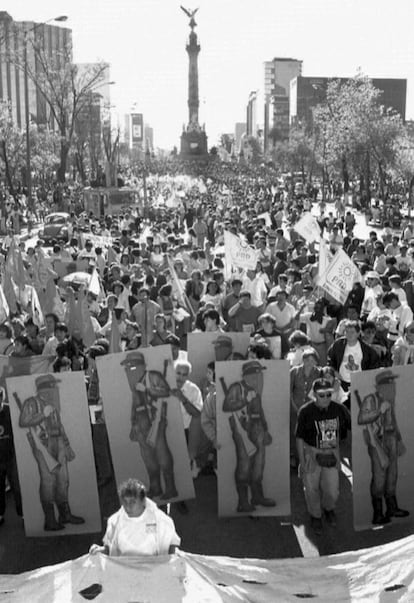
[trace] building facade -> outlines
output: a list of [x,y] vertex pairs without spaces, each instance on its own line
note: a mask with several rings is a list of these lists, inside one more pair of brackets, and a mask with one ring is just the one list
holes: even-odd
[[283,140],[289,137],[289,107],[290,85],[291,80],[301,75],[302,69],[302,61],[292,58],[277,57],[272,60],[264,63],[264,142],[265,150],[268,150],[276,140]]
[[248,101],[246,109],[246,136],[257,136],[258,126],[258,90],[250,92]]
[[[27,50],[27,65],[31,72],[36,72],[36,62],[32,44],[40,45],[49,57],[55,56],[61,51],[69,52],[72,58],[72,34],[71,29],[54,25],[29,21],[15,21],[6,11],[0,11],[0,99],[10,103],[13,119],[18,127],[24,128],[26,124],[25,75],[22,65],[24,64],[25,46]],[[33,81],[29,77],[28,82],[28,101],[30,119],[40,125],[54,126],[47,103],[37,89]]]

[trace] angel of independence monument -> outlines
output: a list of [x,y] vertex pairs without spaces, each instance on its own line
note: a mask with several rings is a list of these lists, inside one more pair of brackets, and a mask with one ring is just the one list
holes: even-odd
[[184,159],[193,159],[204,158],[208,157],[207,138],[204,127],[200,127],[198,115],[199,111],[198,72],[198,56],[201,47],[198,43],[197,35],[193,29],[197,26],[194,17],[198,9],[190,10],[180,7],[190,19],[189,24],[191,30],[186,48],[189,58],[188,97],[189,121],[187,127],[184,126],[181,138],[180,156]]

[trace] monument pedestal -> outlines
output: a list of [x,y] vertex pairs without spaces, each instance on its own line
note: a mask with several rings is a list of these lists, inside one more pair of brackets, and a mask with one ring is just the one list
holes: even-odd
[[208,155],[207,137],[205,131],[201,130],[199,131],[184,131],[181,136],[180,158],[184,159],[205,159]]

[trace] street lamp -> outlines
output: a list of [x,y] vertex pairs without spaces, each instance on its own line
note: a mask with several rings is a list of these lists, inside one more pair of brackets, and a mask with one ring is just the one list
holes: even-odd
[[26,131],[26,174],[27,190],[28,206],[31,207],[32,201],[32,185],[31,168],[30,145],[30,119],[29,96],[28,71],[28,65],[27,46],[28,34],[36,31],[38,27],[45,25],[51,22],[65,22],[69,17],[62,15],[55,18],[52,18],[44,22],[36,24],[30,29],[24,31],[23,48],[24,72],[24,87],[25,109]]

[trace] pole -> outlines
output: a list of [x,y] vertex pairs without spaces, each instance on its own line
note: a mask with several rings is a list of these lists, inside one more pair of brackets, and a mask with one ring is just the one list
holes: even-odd
[[27,31],[24,34],[24,86],[26,133],[26,173],[27,195],[28,198],[27,203],[28,208],[32,208],[32,186],[31,167],[30,144],[30,118],[29,95],[28,68],[27,43]]
[[148,203],[147,182],[147,169],[146,160],[146,156],[144,153],[144,158],[143,177],[144,197],[144,219],[148,218]]

